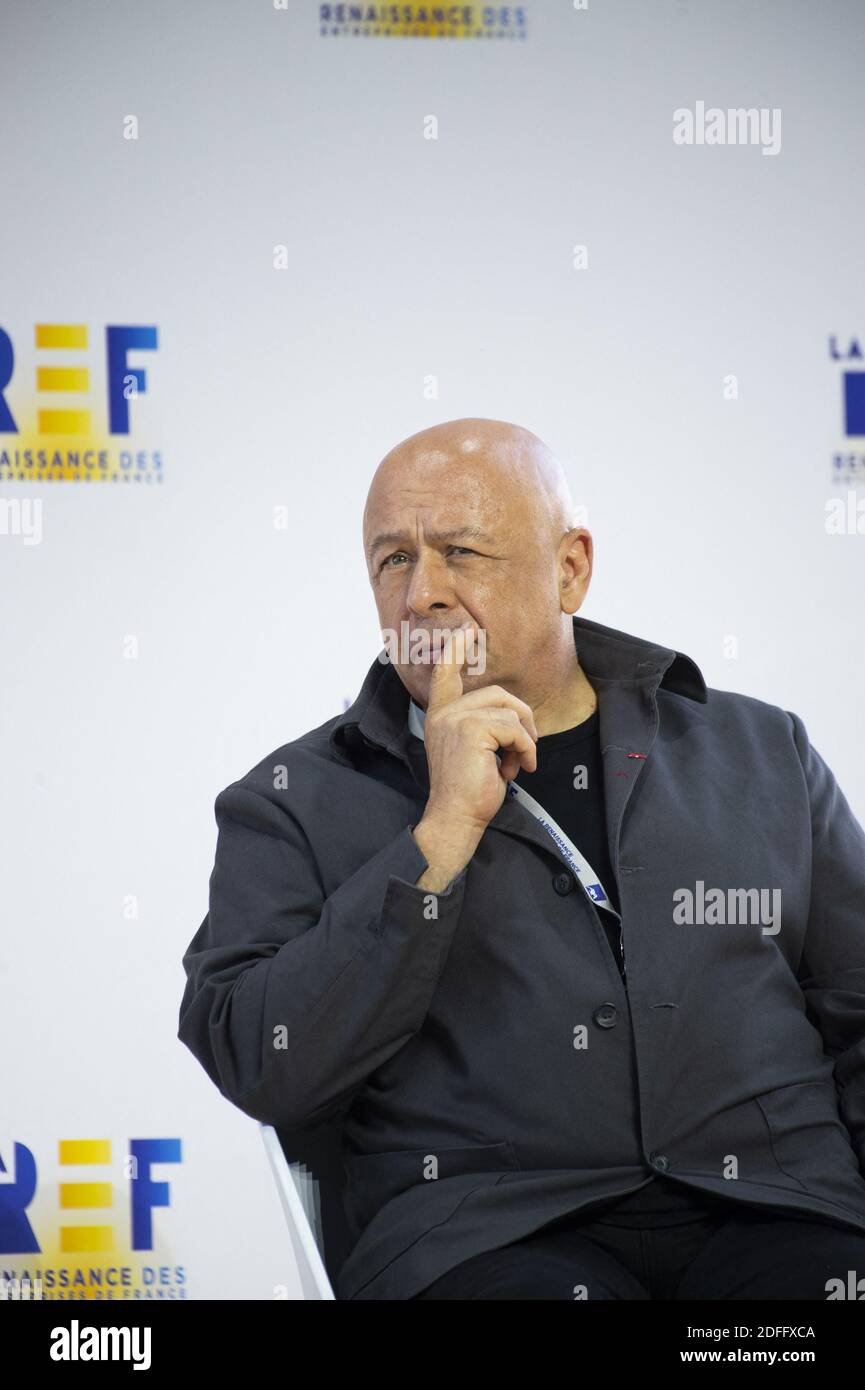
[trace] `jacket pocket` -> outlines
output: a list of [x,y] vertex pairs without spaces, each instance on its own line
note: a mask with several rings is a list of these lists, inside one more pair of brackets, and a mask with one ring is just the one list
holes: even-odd
[[834,1081],[802,1082],[782,1087],[755,1097],[768,1126],[773,1156],[780,1169],[804,1189],[812,1190],[827,1178],[833,1168],[858,1176],[858,1165],[849,1132],[841,1119]]
[[470,1173],[500,1173],[521,1169],[512,1142],[505,1140],[489,1144],[442,1148],[431,1144],[419,1149],[360,1154],[345,1153],[343,1157],[346,1175],[345,1203],[348,1219],[361,1230],[387,1202],[412,1187]]

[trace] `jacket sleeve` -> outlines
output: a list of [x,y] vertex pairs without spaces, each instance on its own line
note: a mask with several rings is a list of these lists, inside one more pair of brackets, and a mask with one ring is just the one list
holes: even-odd
[[222,1093],[249,1116],[278,1127],[301,1128],[342,1113],[368,1076],[407,1043],[422,1025],[438,981],[461,910],[467,868],[438,895],[414,886],[428,864],[408,825],[325,899],[314,855],[297,820],[263,794],[236,783],[216,797],[217,847],[210,882],[209,911],[182,959],[187,979],[180,1009],[178,1033]]
[[865,834],[827,764],[811,744],[801,718],[787,710],[793,722],[794,738],[808,788],[812,826],[811,895],[803,955],[798,976],[809,1016],[822,1035],[826,1053],[835,1059],[834,1074],[841,1116],[850,1134],[861,1170],[865,1176]]

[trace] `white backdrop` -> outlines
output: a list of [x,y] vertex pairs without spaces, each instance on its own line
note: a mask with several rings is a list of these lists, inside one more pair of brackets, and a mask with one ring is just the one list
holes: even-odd
[[[255,1123],[224,1101],[176,1036],[183,952],[206,911],[217,792],[278,745],[342,711],[381,645],[360,545],[361,508],[376,461],[399,440],[431,423],[471,414],[512,420],[534,430],[561,456],[596,543],[596,574],[582,615],[689,653],[712,686],[742,691],[798,712],[861,819],[865,819],[863,605],[865,535],[826,533],[826,503],[864,496],[861,435],[845,437],[841,359],[865,334],[862,264],[863,21],[857,0],[629,0],[530,0],[507,17],[525,37],[431,38],[321,32],[315,0],[185,0],[2,1],[0,27],[7,63],[0,99],[4,157],[0,328],[14,350],[14,372],[1,391],[18,428],[0,430],[3,604],[2,760],[3,923],[0,972],[3,1023],[0,1207],[33,1156],[39,1176],[26,1215],[39,1249],[25,1256],[7,1213],[0,1272],[131,1269],[129,1289],[174,1297],[263,1299],[299,1293],[284,1224]],[[91,482],[16,476],[13,451],[54,445],[39,410],[89,407],[83,445],[140,452],[147,465]],[[768,158],[759,145],[675,145],[673,112],[696,105],[780,111],[783,146]],[[169,1203],[154,1209],[152,1247],[132,1252],[126,1155],[137,1138],[180,1140],[182,1161],[155,1164]],[[131,434],[108,433],[105,326],[153,326],[159,346],[128,353],[147,385],[130,403]],[[88,365],[87,396],[56,394],[40,367]],[[87,348],[36,347],[38,324],[86,325]],[[60,1151],[60,1140],[110,1139],[110,1150]],[[38,544],[25,534],[34,504],[42,503]],[[834,454],[853,457],[846,482],[833,469]],[[65,1182],[100,1185],[59,1196]]]

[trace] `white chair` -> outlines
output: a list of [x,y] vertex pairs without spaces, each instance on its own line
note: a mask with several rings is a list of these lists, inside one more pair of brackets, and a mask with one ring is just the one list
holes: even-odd
[[[296,1142],[298,1136],[283,1136],[272,1125],[260,1124],[262,1136],[279,1193],[298,1267],[304,1298],[311,1300],[335,1300],[335,1294],[325,1262],[325,1225],[322,1214],[320,1185],[315,1173],[297,1153],[305,1146]],[[331,1193],[332,1199],[340,1195]]]

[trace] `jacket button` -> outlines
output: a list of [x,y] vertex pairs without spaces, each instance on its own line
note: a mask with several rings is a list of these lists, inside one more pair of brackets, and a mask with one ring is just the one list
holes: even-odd
[[556,874],[553,880],[553,885],[556,892],[561,895],[565,895],[571,892],[574,887],[574,880],[571,874],[564,872]]
[[593,1021],[599,1026],[603,1028],[612,1028],[616,1026],[618,1019],[618,1012],[615,1006],[610,1003],[605,1003],[597,1008],[593,1015]]
[[667,1172],[671,1167],[670,1161],[665,1155],[654,1152],[649,1156],[649,1162],[654,1169],[660,1172]]

